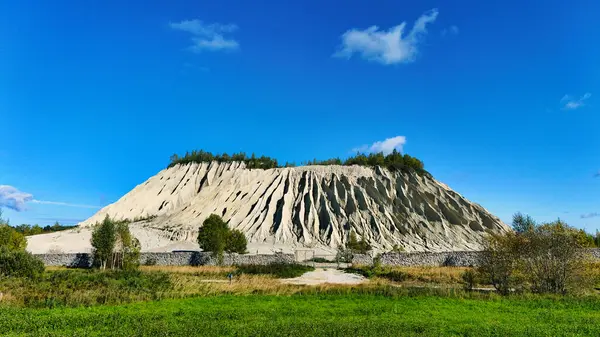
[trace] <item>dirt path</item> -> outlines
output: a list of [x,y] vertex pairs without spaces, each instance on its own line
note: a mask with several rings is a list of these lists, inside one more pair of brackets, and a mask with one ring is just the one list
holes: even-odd
[[308,285],[315,285],[328,283],[331,284],[360,284],[369,281],[361,275],[346,273],[337,269],[332,269],[318,268],[313,271],[308,272],[297,278],[283,279],[281,281],[282,283]]

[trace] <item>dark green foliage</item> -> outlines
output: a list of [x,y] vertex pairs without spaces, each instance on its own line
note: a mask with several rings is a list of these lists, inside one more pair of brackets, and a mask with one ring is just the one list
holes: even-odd
[[162,272],[142,272],[135,270],[113,270],[101,271],[97,269],[69,269],[67,270],[46,271],[33,280],[25,278],[14,278],[6,279],[0,283],[0,287],[10,291],[22,306],[38,308],[46,308],[84,306],[89,306],[101,304],[113,304],[128,303],[138,301],[160,299],[163,293],[173,289],[170,279],[169,274]]
[[92,233],[91,244],[94,250],[94,261],[99,264],[102,269],[106,268],[112,257],[117,238],[115,222],[107,215],[102,223],[96,224]]
[[247,253],[247,240],[245,236],[241,231],[237,230],[230,230],[227,235],[226,240],[225,251],[229,253],[234,253],[243,254]]
[[536,224],[532,217],[528,215],[523,215],[523,214],[519,212],[513,215],[513,217],[512,226],[514,231],[518,233],[522,233],[527,232],[533,230],[536,226]]
[[225,250],[226,240],[229,231],[227,223],[219,216],[215,214],[211,214],[208,218],[204,220],[202,227],[199,228],[198,236],[197,240],[201,249],[210,252],[222,252]]
[[324,160],[319,160],[315,159],[307,161],[302,163],[304,165],[321,165],[325,166],[330,165],[343,165],[343,161],[339,158],[335,158]]
[[[407,154],[402,155],[401,153],[394,149],[391,154],[385,155],[381,152],[377,153],[371,153],[367,155],[358,152],[356,156],[347,158],[342,164],[348,166],[350,165],[367,166],[378,166],[385,167],[392,171],[412,170],[420,174],[427,174],[424,168],[423,162]],[[321,161],[326,163],[327,161]]]
[[40,275],[44,270],[44,266],[43,262],[29,253],[24,251],[12,251],[5,247],[0,247],[0,276],[34,278]]
[[[314,159],[301,163],[304,165],[340,165],[378,166],[385,167],[393,171],[398,171],[403,170],[414,171],[420,174],[429,174],[425,171],[423,162],[407,154],[402,155],[401,153],[394,149],[392,153],[385,155],[381,152],[367,154],[359,153],[344,160],[340,158],[334,158],[323,160]],[[175,154],[170,157],[170,163],[167,167],[172,167],[178,164],[197,163],[217,161],[218,162],[244,162],[249,169],[266,169],[282,167],[296,167],[294,163],[286,162],[284,166],[280,166],[276,159],[265,156],[257,157],[254,153],[249,157],[242,152],[231,155],[225,154],[214,154],[201,150],[197,151],[195,150],[182,156]]]
[[291,263],[272,263],[267,265],[244,265],[238,266],[236,273],[239,274],[261,274],[272,275],[278,278],[291,278],[298,277],[307,272],[315,270],[313,267],[300,264]]
[[36,224],[36,225],[21,224],[21,225],[15,227],[16,231],[26,236],[36,235],[41,234],[50,233],[67,230],[72,229],[78,226],[66,226],[59,223],[55,221],[55,224],[51,226],[49,225],[42,227]]
[[350,234],[349,240],[346,244],[346,248],[350,249],[353,253],[358,254],[364,254],[371,250],[371,246],[369,245],[364,237],[359,241],[357,238],[356,233],[352,231]]
[[333,263],[337,261],[332,261],[322,257],[314,257],[308,260],[309,262],[322,263]]
[[171,155],[169,167],[179,164],[210,162],[215,161],[220,163],[225,162],[242,162],[246,163],[246,167],[250,169],[258,168],[259,169],[267,169],[280,167],[279,166],[276,159],[264,156],[257,157],[254,153],[248,158],[244,152],[235,153],[231,156],[225,153],[213,155],[215,154],[201,150],[197,151],[195,150],[191,152],[186,152],[185,156],[179,157],[177,154]]
[[24,251],[27,245],[27,242],[23,234],[19,233],[12,227],[6,224],[0,224],[0,248],[5,248],[11,251]]
[[351,263],[353,258],[353,253],[351,249],[349,249],[342,245],[339,245],[338,248],[336,256],[336,261],[338,262],[347,263]]
[[103,221],[95,225],[92,233],[91,244],[94,250],[94,264],[103,269],[109,267],[113,269],[136,269],[139,265],[139,259],[140,245],[138,240],[132,236],[129,230],[129,222],[125,220],[117,221],[112,219],[107,215]]
[[375,266],[352,267],[344,269],[346,272],[358,274],[368,278],[378,277],[387,279],[391,281],[398,282],[402,282],[408,279],[408,274],[400,270],[392,268],[388,268],[374,265]]
[[112,267],[114,268],[128,270],[136,270],[139,266],[140,249],[141,249],[139,241],[130,232],[128,223],[124,222],[117,222],[115,228],[117,239],[115,247],[117,249],[113,252]]
[[231,230],[223,219],[219,216],[215,214],[211,214],[208,218],[204,220],[202,228],[200,227],[197,239],[200,247],[205,251],[216,253],[221,265],[223,257],[223,252],[244,254],[246,253],[247,243],[247,239],[241,231],[237,230]]
[[0,248],[4,248],[13,251],[21,251],[26,249],[27,242],[23,234],[16,231],[15,228],[11,227],[8,220],[3,218],[2,210],[0,207]]
[[469,291],[473,290],[477,282],[476,281],[477,277],[475,276],[477,275],[475,271],[470,269],[461,274],[461,278],[463,283],[463,289]]

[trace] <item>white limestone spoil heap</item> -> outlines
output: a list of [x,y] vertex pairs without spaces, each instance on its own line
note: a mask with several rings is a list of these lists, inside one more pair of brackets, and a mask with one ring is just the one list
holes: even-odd
[[479,250],[486,232],[505,232],[508,227],[478,204],[472,203],[445,185],[426,175],[404,172],[391,172],[386,169],[355,166],[306,166],[291,168],[263,169],[246,169],[244,163],[213,163],[179,165],[163,170],[81,224],[81,231],[100,221],[107,215],[119,219],[131,219],[157,216],[153,219],[134,223],[134,234],[161,237],[150,240],[141,239],[143,250],[150,250],[181,241],[195,242],[198,230],[204,220],[212,213],[222,216],[232,228],[242,230],[251,245],[277,245],[287,247],[335,247],[346,242],[351,231],[364,238],[376,249],[388,250],[397,245],[409,251]]

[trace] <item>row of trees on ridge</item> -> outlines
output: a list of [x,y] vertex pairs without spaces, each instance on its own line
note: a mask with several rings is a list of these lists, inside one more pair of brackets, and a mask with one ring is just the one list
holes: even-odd
[[[423,162],[418,159],[407,154],[402,154],[398,151],[394,149],[390,154],[386,155],[382,152],[365,154],[359,153],[344,160],[340,158],[334,158],[323,160],[315,159],[300,163],[303,165],[342,165],[349,166],[353,165],[366,166],[378,166],[385,167],[394,171],[411,169],[419,173],[426,173]],[[266,169],[284,167],[293,167],[297,164],[286,162],[282,167],[278,164],[277,160],[270,157],[264,156],[257,157],[254,153],[249,157],[243,152],[231,154],[214,154],[201,150],[198,151],[187,152],[182,156],[175,154],[171,156],[168,168],[180,164],[210,162],[214,161],[221,162],[244,162],[247,168],[253,169],[255,168]]]

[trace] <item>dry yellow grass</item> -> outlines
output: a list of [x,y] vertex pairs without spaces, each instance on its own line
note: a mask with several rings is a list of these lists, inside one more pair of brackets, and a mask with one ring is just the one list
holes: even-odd
[[47,271],[51,271],[66,270],[67,268],[68,267],[60,266],[46,266],[45,269]]
[[461,274],[471,268],[465,267],[399,267],[398,269],[408,274],[408,280],[426,283],[451,284],[456,284],[461,282]]

